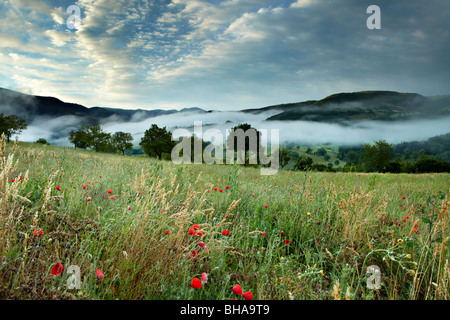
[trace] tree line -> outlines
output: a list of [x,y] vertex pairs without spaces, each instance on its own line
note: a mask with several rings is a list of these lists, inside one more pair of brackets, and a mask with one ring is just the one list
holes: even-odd
[[[292,170],[310,171],[376,172],[407,173],[450,172],[450,133],[443,135],[430,138],[426,141],[405,142],[396,145],[390,144],[383,140],[376,141],[372,144],[366,144],[352,147],[344,146],[339,147],[337,158],[334,165],[339,165],[340,160],[347,162],[343,168],[334,168],[332,163],[325,164],[321,163],[314,163],[313,159],[307,155],[301,155],[296,160]],[[81,123],[79,130],[72,130],[69,134],[69,139],[76,149],[91,149],[97,152],[123,153],[133,148],[133,138],[131,133],[119,131],[112,134],[104,131],[100,124],[93,124]],[[153,157],[170,160],[171,152],[177,142],[172,140],[172,134],[166,127],[160,128],[154,123],[145,133],[139,144],[144,154]],[[251,151],[256,154],[257,160],[256,166],[260,165],[259,152],[261,145],[261,133],[249,124],[243,123],[232,128],[232,132],[241,129],[245,132],[251,129],[256,130],[256,139],[257,145],[256,150],[250,150],[250,137],[245,137],[244,150],[237,150],[238,146],[233,140],[235,136],[231,135],[227,136],[226,146],[234,145],[234,152],[243,151],[244,158],[244,166],[249,165]],[[5,116],[0,112],[0,133],[4,133],[8,143],[14,134],[19,134],[28,127],[25,120],[15,115]],[[285,168],[291,159],[289,147],[281,147],[280,152],[280,168]],[[191,160],[194,161],[195,155],[199,150],[195,150],[194,145],[200,141],[202,148],[201,153],[209,143],[193,135],[191,139]],[[323,157],[326,162],[331,158],[325,149],[321,147],[314,154]],[[45,139],[38,139],[38,143],[49,144]],[[308,148],[305,154],[313,154],[312,150]]]

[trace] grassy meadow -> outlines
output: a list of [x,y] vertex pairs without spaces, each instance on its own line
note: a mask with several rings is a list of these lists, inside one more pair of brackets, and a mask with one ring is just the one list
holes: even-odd
[[[122,156],[27,143],[7,144],[3,141],[0,151],[1,168],[0,181],[0,299],[179,299],[244,300],[242,296],[233,294],[232,288],[239,283],[245,293],[251,291],[254,300],[365,299],[448,299],[450,286],[449,209],[450,174],[380,174],[301,172],[281,170],[274,176],[260,176],[260,169],[221,165],[178,165],[145,157]],[[71,274],[67,271],[71,265],[80,267],[81,289],[68,289],[67,281]],[[374,265],[380,267],[380,289],[369,289],[367,268]],[[209,280],[198,290],[190,285],[194,277],[200,278],[205,272]],[[63,265],[62,272],[52,273],[57,262]],[[96,269],[101,271],[103,277],[97,277]]]

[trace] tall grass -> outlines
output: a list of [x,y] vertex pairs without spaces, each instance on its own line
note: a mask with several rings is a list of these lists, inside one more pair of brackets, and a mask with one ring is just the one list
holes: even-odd
[[[236,297],[230,289],[238,283],[256,299],[448,299],[449,287],[448,208],[449,174],[408,175],[344,173],[318,173],[281,171],[275,176],[260,176],[258,169],[235,166],[175,165],[170,162],[140,157],[128,157],[24,143],[5,144],[4,136],[1,141],[0,206],[0,299],[230,299]],[[367,267],[377,265],[381,272],[381,289],[367,288]],[[70,265],[80,266],[81,289],[69,289],[66,282],[72,275],[66,271]],[[210,280],[198,291],[189,286],[193,277],[199,277],[205,271]],[[59,261],[64,267],[62,274],[53,276],[50,269]],[[199,225],[201,236],[187,233],[194,223]],[[97,279],[96,269],[103,271],[104,279]],[[209,249],[209,253],[198,245],[201,240]],[[221,233],[226,229],[231,231],[227,237]],[[197,257],[191,257],[193,249],[197,252]]]

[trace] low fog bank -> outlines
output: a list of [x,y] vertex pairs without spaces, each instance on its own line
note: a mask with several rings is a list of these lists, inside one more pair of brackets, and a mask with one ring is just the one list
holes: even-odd
[[[113,118],[107,119],[101,124],[104,130],[111,133],[122,131],[131,133],[135,139],[133,144],[138,145],[146,130],[154,124],[172,131],[178,128],[184,128],[193,134],[194,122],[201,121],[203,125],[203,133],[209,129],[219,129],[225,138],[226,130],[230,129],[240,123],[249,123],[257,129],[279,129],[280,143],[287,142],[292,142],[311,145],[320,144],[356,145],[383,139],[390,143],[425,140],[433,136],[444,134],[449,132],[450,117],[434,120],[416,120],[389,122],[371,121],[356,122],[351,126],[343,126],[339,124],[323,123],[307,121],[263,121],[269,117],[279,112],[271,112],[253,114],[238,112],[212,112],[208,113],[186,112],[166,115],[140,120],[135,117],[135,121],[123,122]],[[40,138],[44,138],[52,144],[63,146],[72,146],[68,139],[68,134],[71,130],[78,129],[83,118],[72,116],[64,116],[56,118],[47,118],[41,117],[34,120],[20,136],[20,141],[33,142]],[[263,142],[268,137],[263,137]]]

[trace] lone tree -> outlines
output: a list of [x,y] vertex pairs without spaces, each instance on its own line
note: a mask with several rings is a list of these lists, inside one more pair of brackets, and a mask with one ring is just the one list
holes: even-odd
[[280,148],[279,154],[280,160],[281,169],[282,168],[284,168],[289,162],[291,158],[290,159],[289,153],[287,148]]
[[1,112],[0,115],[0,132],[4,133],[7,139],[8,144],[10,141],[11,136],[15,134],[20,134],[23,130],[27,128],[27,124],[25,120],[22,118],[15,115],[5,116]]
[[226,145],[227,143],[227,150],[232,150],[237,153],[240,161],[245,166],[250,163],[249,159],[252,153],[256,155],[256,165],[260,160],[259,154],[261,146],[261,132],[260,132],[247,123],[238,124],[238,125],[231,129],[231,131],[227,138]]
[[160,128],[155,124],[152,124],[151,128],[145,131],[144,136],[139,144],[144,152],[146,154],[150,156],[155,154],[160,161],[163,153],[171,153],[171,151],[175,145],[174,141],[172,141],[172,134],[168,131],[167,131],[166,127]]
[[97,152],[103,149],[107,149],[108,145],[110,144],[111,134],[104,132],[99,124],[91,125],[85,124],[87,123],[82,123],[80,129],[76,131],[71,131],[69,134],[69,140],[74,144],[75,148],[79,148],[84,149],[89,148],[93,149]]
[[112,143],[116,149],[120,151],[123,155],[125,154],[125,150],[130,149],[133,147],[133,142],[132,144],[133,139],[132,135],[129,133],[119,131],[114,133],[111,138]]
[[296,164],[294,165],[294,169],[303,171],[310,170],[312,169],[313,161],[313,159],[307,156],[300,156],[297,160]]
[[104,132],[100,125],[96,124],[88,127],[88,131],[87,131],[90,138],[89,141],[89,147],[93,149],[97,152],[101,150],[101,148],[106,148],[109,143],[110,143],[111,135],[112,134]]
[[367,144],[363,145],[363,153],[362,155],[364,163],[365,161],[366,170],[369,171],[385,172],[388,167],[394,151],[393,145],[387,143],[385,140],[376,141],[374,145]]
[[69,141],[73,143],[75,148],[86,149],[88,146],[89,148],[90,138],[87,131],[88,131],[88,126],[86,123],[82,123],[81,127],[78,131],[72,130],[69,134]]

